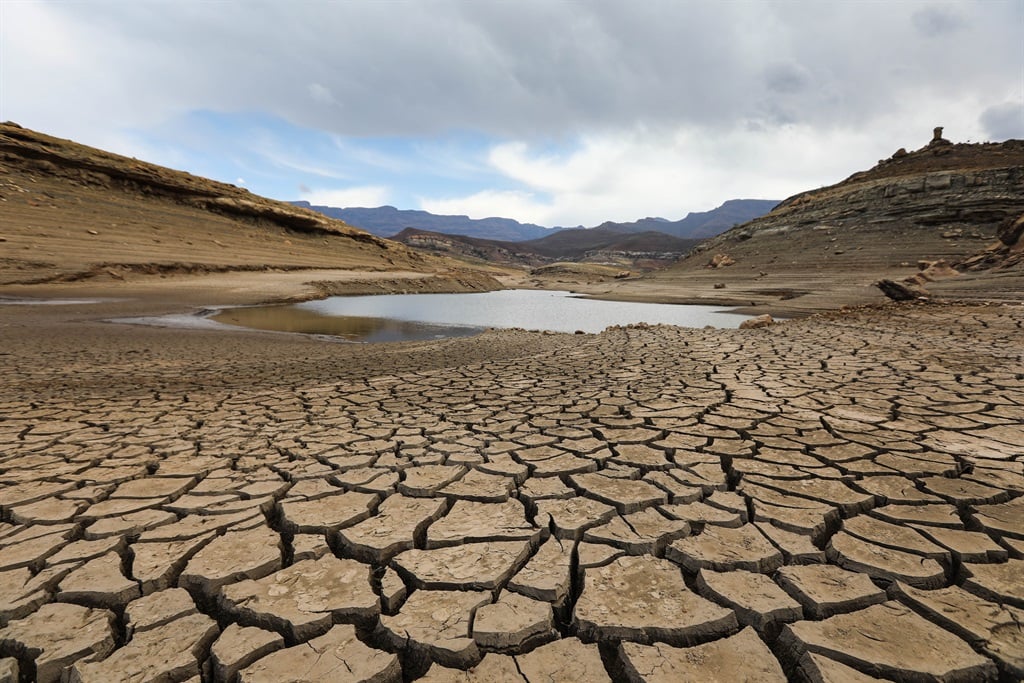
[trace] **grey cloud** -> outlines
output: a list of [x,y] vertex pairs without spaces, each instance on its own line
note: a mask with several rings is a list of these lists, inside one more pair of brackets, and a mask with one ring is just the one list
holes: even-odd
[[[8,99],[28,98],[32,82],[49,81],[84,115],[125,125],[142,110],[169,114],[186,109],[269,112],[297,124],[348,136],[427,135],[450,130],[480,131],[490,135],[556,137],[583,131],[626,127],[692,125],[726,130],[761,118],[767,126],[795,120],[821,126],[854,125],[892,110],[907,94],[923,88],[991,101],[1021,72],[1016,0],[964,4],[957,14],[922,2],[862,3],[679,2],[675,0],[565,2],[545,0],[502,2],[423,1],[286,3],[281,2],[131,3],[97,0],[78,3],[42,3],[94,50],[88,72],[70,65],[33,76],[39,65],[5,54],[4,76]],[[117,84],[115,96],[93,94],[100,81]]]
[[939,6],[933,6],[924,8],[914,13],[911,18],[912,23],[916,30],[928,37],[935,37],[956,32],[965,26],[965,22],[962,16],[947,7]]
[[796,93],[805,89],[809,84],[810,79],[807,70],[798,65],[790,64],[774,64],[765,69],[765,79],[768,89],[775,92],[787,94]]
[[1019,101],[1004,103],[987,108],[980,117],[980,121],[985,132],[991,141],[1003,141],[1009,139],[1024,139],[1024,102]]

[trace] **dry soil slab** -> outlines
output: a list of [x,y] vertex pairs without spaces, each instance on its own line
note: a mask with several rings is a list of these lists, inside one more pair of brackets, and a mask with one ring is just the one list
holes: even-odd
[[1012,680],[1020,677],[1024,480],[1020,411],[1024,403],[1024,311],[1018,307],[921,305],[852,311],[741,331],[636,326],[577,336],[508,331],[417,344],[343,345],[298,336],[128,327],[94,322],[117,313],[118,304],[64,311],[31,306],[0,324],[0,348],[19,359],[0,375],[0,679],[111,680],[120,675],[149,680],[524,680],[779,680],[784,675],[812,680]]

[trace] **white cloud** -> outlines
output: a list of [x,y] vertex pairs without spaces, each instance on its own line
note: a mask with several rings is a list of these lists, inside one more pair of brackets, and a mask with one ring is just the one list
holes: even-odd
[[351,180],[350,174],[331,167],[321,159],[306,159],[300,156],[293,158],[292,154],[266,148],[259,148],[254,151],[275,166],[300,173],[318,176],[335,180]]
[[464,214],[477,218],[499,215],[550,226],[596,225],[607,220],[629,221],[649,215],[678,220],[691,211],[705,211],[733,198],[782,199],[802,191],[837,182],[857,171],[867,169],[900,147],[917,148],[929,142],[933,125],[945,125],[949,137],[959,141],[980,136],[980,127],[973,117],[973,102],[958,108],[944,107],[926,98],[910,97],[915,106],[899,113],[897,126],[885,118],[856,129],[840,127],[821,129],[802,123],[766,128],[757,125],[739,126],[710,135],[703,128],[691,125],[657,129],[639,128],[583,137],[572,151],[558,153],[533,149],[524,140],[494,145],[488,156],[489,162],[515,189],[478,191],[461,197],[420,197],[420,208],[436,213]]
[[313,100],[321,104],[336,104],[336,101],[330,89],[318,83],[313,83],[308,86],[309,93]]
[[533,193],[521,191],[507,191],[486,190],[463,197],[455,198],[430,198],[420,197],[418,208],[439,215],[465,215],[475,218],[502,217],[514,217],[522,222],[536,223],[546,225],[553,213],[551,204],[539,200]]
[[307,201],[314,205],[343,208],[356,207],[376,207],[388,204],[390,191],[387,187],[370,185],[371,186],[358,186],[343,188],[312,188],[300,187],[300,199]]

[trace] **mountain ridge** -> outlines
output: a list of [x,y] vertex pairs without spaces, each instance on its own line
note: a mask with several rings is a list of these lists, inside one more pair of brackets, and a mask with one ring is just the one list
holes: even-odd
[[681,219],[674,221],[659,217],[648,217],[625,223],[607,222],[595,227],[605,227],[627,232],[638,232],[655,231],[686,239],[703,239],[715,236],[728,229],[768,213],[779,204],[779,200],[743,199],[731,199],[712,210],[700,212],[691,212]]
[[[474,219],[464,215],[439,215],[420,210],[400,209],[389,205],[378,207],[334,207],[318,205],[302,200],[290,203],[349,223],[378,236],[389,238],[409,227],[435,232],[442,232],[486,239],[510,241],[522,241],[547,236],[554,229],[534,224],[522,223],[513,219],[497,217]],[[453,232],[440,229],[451,225],[463,232]]]
[[765,214],[780,202],[776,200],[746,199],[732,199],[711,210],[702,212],[691,212],[681,219],[674,221],[658,217],[649,217],[630,222],[607,221],[597,226],[555,227],[551,228],[530,223],[521,223],[515,219],[495,217],[476,219],[463,215],[439,215],[420,210],[398,209],[394,206],[345,208],[314,205],[307,201],[291,201],[293,205],[319,212],[382,237],[391,238],[410,227],[431,232],[507,242],[520,242],[546,238],[559,232],[570,230],[589,230],[601,228],[622,233],[633,233],[654,231],[685,239],[701,239],[714,236],[734,226]]

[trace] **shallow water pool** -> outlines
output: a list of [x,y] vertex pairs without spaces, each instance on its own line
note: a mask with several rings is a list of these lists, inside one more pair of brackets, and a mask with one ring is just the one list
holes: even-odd
[[475,334],[487,328],[520,328],[545,331],[597,333],[610,326],[636,323],[665,324],[693,327],[708,326],[734,328],[750,316],[722,312],[721,307],[608,301],[581,298],[567,291],[525,290],[503,290],[485,293],[386,295],[333,297],[298,304],[227,309],[211,317],[216,322],[259,329],[339,336],[353,341],[372,342],[421,340]]

